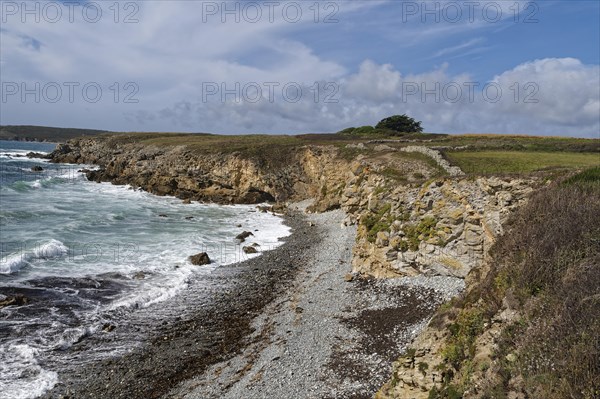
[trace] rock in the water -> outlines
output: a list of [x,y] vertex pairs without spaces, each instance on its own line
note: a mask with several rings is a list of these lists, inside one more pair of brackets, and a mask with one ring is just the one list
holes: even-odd
[[193,255],[188,258],[193,265],[197,265],[197,266],[209,264],[211,263],[211,261],[207,253],[206,252],[202,252],[195,255]]
[[252,233],[248,231],[244,231],[236,236],[236,239],[241,240],[242,242],[248,237],[252,235],[253,237],[253,233]]
[[163,218],[167,218],[169,216],[165,214],[159,214],[158,216]]
[[191,200],[188,198],[186,199],[184,199],[182,203],[185,204],[191,204]]
[[257,253],[258,252],[255,246],[245,246],[241,249],[247,254]]
[[6,299],[0,300],[0,308],[7,306],[20,306],[28,304],[28,298],[20,294],[15,295],[11,297],[11,296],[4,298]]
[[144,279],[146,276],[144,272],[140,271],[139,271],[135,273],[133,277],[134,279],[139,280]]
[[38,165],[31,167],[31,170],[35,172],[40,172],[44,170],[41,166],[36,166]]
[[29,158],[40,158],[45,159],[49,158],[47,154],[40,153],[36,152],[30,152],[25,155]]

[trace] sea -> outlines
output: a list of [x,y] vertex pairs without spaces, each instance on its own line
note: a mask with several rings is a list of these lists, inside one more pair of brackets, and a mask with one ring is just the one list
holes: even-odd
[[[9,141],[0,141],[0,303],[16,296],[22,296],[22,305],[0,306],[0,399],[36,398],[58,383],[62,365],[57,354],[66,351],[73,345],[149,307],[174,297],[187,288],[194,276],[212,271],[221,266],[245,260],[282,244],[281,239],[289,235],[290,230],[278,215],[261,212],[253,205],[224,206],[198,203],[184,204],[177,198],[156,196],[130,187],[87,181],[83,169],[94,169],[93,165],[53,164],[42,158],[27,158],[29,152],[50,153],[55,144]],[[244,245],[257,243],[258,254],[245,254],[235,236],[243,231],[253,232]],[[200,252],[207,252],[213,262],[206,266],[193,266],[187,257]],[[119,349],[117,345],[114,349],[99,351],[98,356],[118,355]],[[94,360],[92,354],[81,362]]]

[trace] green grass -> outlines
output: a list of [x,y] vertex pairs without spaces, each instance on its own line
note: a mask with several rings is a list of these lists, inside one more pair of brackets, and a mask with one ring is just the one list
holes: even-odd
[[569,178],[562,182],[563,185],[579,185],[583,187],[589,187],[600,188],[600,166],[597,166],[586,170],[576,175]]
[[591,167],[600,165],[600,153],[556,152],[518,151],[480,151],[472,152],[459,151],[455,152],[448,152],[446,155],[452,163],[458,166],[465,172],[469,174],[491,174],[514,173],[529,173],[545,169],[568,168],[578,168]]
[[477,151],[501,150],[504,151],[529,151],[552,152],[557,151],[580,152],[600,152],[600,140],[596,139],[590,139],[566,137],[534,136],[517,135],[473,134],[468,134],[464,135],[447,135],[446,137],[434,138],[431,142],[423,144],[430,146],[468,146],[468,152]]
[[361,220],[361,224],[365,226],[367,231],[367,240],[372,243],[376,242],[377,233],[381,231],[389,231],[393,219],[389,213],[391,209],[391,204],[386,204],[377,211],[377,212],[364,215]]

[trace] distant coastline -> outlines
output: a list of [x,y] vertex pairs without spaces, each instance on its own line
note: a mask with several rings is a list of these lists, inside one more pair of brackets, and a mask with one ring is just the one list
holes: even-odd
[[16,126],[14,125],[0,125],[0,140],[15,141],[30,142],[63,143],[75,137],[88,136],[96,136],[102,134],[111,133],[108,131],[91,129],[65,128],[41,126],[23,125]]

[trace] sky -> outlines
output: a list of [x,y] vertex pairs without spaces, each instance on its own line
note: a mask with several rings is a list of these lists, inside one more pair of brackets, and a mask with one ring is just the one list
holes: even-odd
[[224,134],[255,133],[282,134],[335,132],[351,126],[373,125],[389,115],[406,114],[422,122],[426,132],[449,133],[496,133],[569,136],[600,138],[600,0],[406,1],[396,0],[294,1],[4,1],[0,1],[0,125],[24,124],[129,131],[211,132]]

